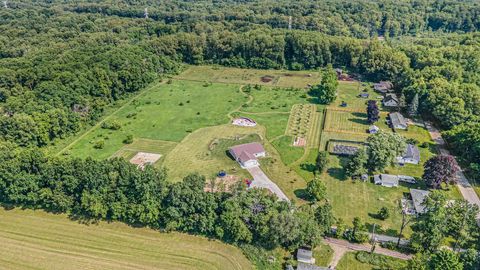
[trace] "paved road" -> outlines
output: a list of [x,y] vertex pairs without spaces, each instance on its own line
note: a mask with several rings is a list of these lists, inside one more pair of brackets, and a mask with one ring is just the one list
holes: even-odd
[[251,168],[247,168],[247,169],[254,179],[250,187],[255,188],[264,188],[268,189],[273,193],[281,200],[290,201],[288,198],[276,184],[268,178],[268,176],[264,173],[260,167],[253,167]]
[[[398,237],[389,236],[387,235],[375,234],[375,237],[378,242],[390,242],[397,243],[398,239]],[[400,245],[404,246],[408,245],[409,241],[410,240],[405,239],[401,238],[403,239],[400,239]],[[370,232],[370,239],[373,235],[372,232],[371,234]]]
[[[468,181],[461,169],[457,174],[458,181],[457,186],[465,200],[467,200],[469,203],[478,205],[480,208],[480,199],[471,185]],[[426,127],[430,134],[433,140],[438,144],[440,149],[440,153],[443,154],[450,155],[449,151],[446,148],[446,144],[444,140],[441,136],[440,131],[434,127],[431,123],[426,122]],[[480,212],[477,216],[477,222],[480,227]]]

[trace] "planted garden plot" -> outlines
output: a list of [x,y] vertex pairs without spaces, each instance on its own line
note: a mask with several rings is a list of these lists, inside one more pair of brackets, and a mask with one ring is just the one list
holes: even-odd
[[288,124],[286,134],[294,137],[294,146],[305,146],[308,139],[310,129],[312,128],[314,118],[316,111],[316,106],[312,104],[295,104],[292,108],[290,115]]

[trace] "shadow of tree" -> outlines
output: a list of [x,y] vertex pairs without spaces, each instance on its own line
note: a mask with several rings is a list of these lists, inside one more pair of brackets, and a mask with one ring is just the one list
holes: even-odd
[[294,190],[294,192],[295,196],[299,198],[300,199],[306,200],[310,200],[311,199],[309,195],[306,190],[307,189],[298,189]]

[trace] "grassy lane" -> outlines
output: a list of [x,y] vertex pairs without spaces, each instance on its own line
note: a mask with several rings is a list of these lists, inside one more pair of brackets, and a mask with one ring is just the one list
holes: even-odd
[[97,225],[83,225],[70,220],[66,216],[49,214],[42,211],[21,210],[17,209],[8,211],[1,209],[0,214],[0,259],[0,268],[11,269],[251,269],[250,263],[237,248],[217,241],[209,240],[205,238],[176,233],[163,234],[147,228],[133,228],[121,223],[109,223],[102,222]]

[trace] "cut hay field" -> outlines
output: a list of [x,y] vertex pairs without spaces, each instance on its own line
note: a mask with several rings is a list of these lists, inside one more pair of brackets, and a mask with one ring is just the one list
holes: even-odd
[[[313,85],[320,81],[320,76],[318,71],[298,71],[276,70],[269,70],[247,69],[233,68],[217,66],[191,66],[185,71],[175,77],[179,79],[202,81],[225,83],[248,84],[256,85],[255,84],[272,86],[304,88],[309,84]],[[265,83],[261,79],[265,76],[271,77],[271,81]]]
[[49,214],[42,211],[22,210],[18,209],[8,210],[0,209],[0,268],[5,269],[131,269],[252,269],[251,265],[239,249],[217,241],[199,237],[176,233],[161,233],[147,228],[133,228],[121,223],[112,223],[100,222],[99,224],[83,225],[69,219],[64,215]]
[[[70,148],[68,152],[77,157],[92,157],[100,159],[108,158],[124,146],[123,141],[128,135],[132,135],[136,139],[145,139],[172,142],[179,142],[188,134],[202,127],[224,124],[229,121],[227,114],[241,105],[248,98],[241,93],[238,85],[226,84],[213,84],[206,87],[201,83],[188,81],[174,81],[170,84],[162,84],[154,88],[110,116],[109,122],[115,121],[121,125],[120,130],[112,130],[99,127],[93,129]],[[99,141],[104,141],[103,149],[94,149],[94,144]],[[164,155],[167,153],[159,153]]]

